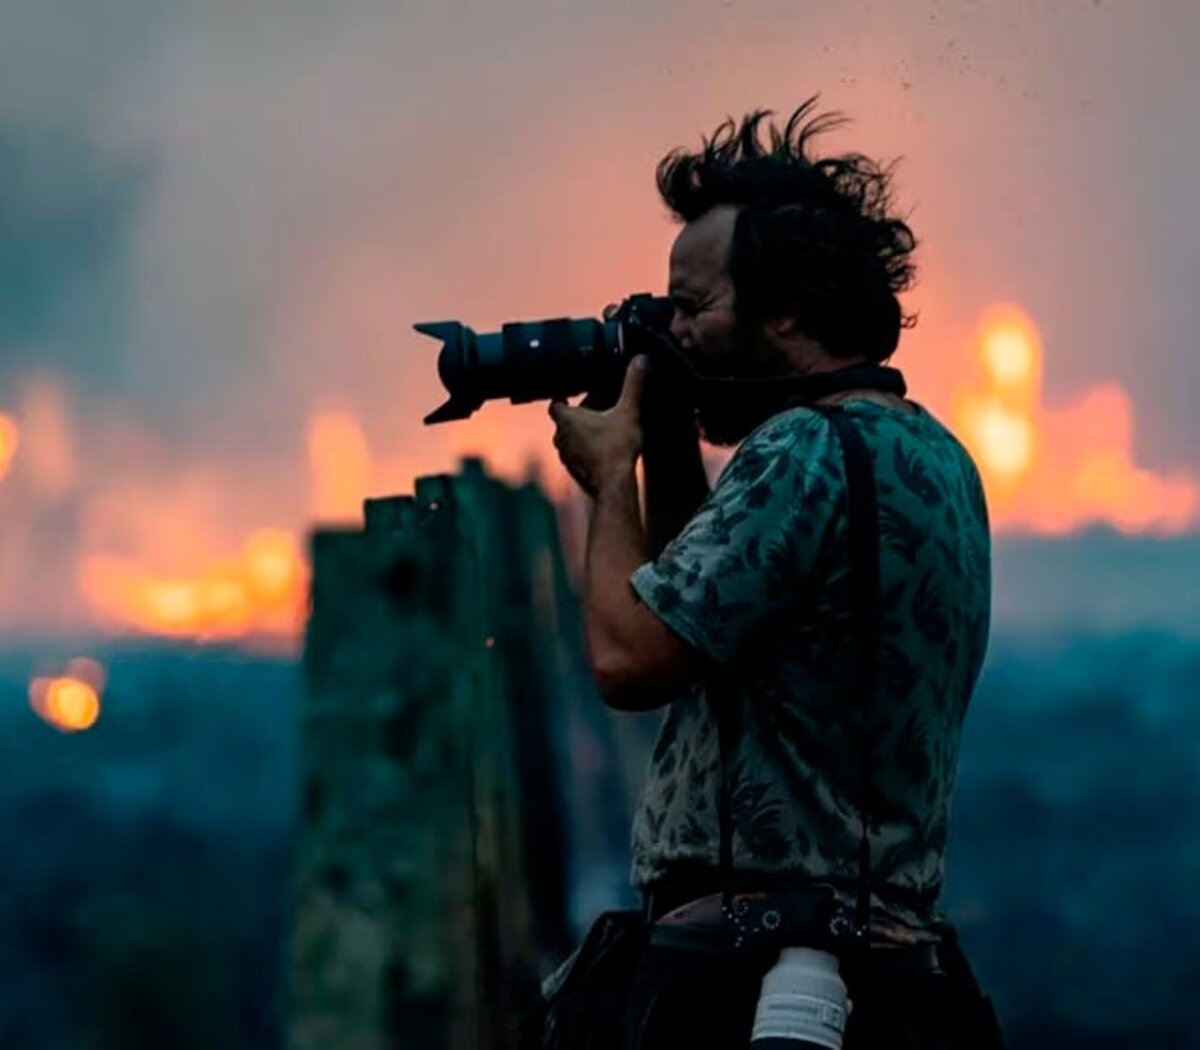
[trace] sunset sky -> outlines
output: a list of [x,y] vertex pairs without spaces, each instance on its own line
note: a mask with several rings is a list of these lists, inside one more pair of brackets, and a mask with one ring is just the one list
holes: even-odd
[[[653,189],[653,165],[672,146],[692,147],[723,118],[763,105],[785,113],[813,92],[855,122],[823,140],[823,149],[898,159],[896,195],[920,241],[918,284],[904,302],[921,316],[895,356],[916,398],[962,436],[981,460],[1000,531],[1066,534],[1095,523],[1150,536],[1200,530],[1200,215],[1193,189],[1200,162],[1200,8],[1189,0],[966,3],[765,0],[598,3],[568,0],[472,5],[450,0],[182,4],[181,0],[110,0],[86,6],[7,0],[0,10],[0,628],[29,617],[53,629],[91,616],[133,622],[148,581],[205,584],[238,617],[255,593],[278,611],[303,578],[282,565],[310,520],[349,518],[362,495],[410,491],[414,475],[453,468],[460,454],[479,451],[511,477],[551,451],[544,406],[492,405],[469,424],[426,430],[420,418],[440,401],[433,343],[411,332],[413,321],[458,318],[484,331],[508,319],[590,315],[632,291],[663,291],[673,227]],[[199,599],[177,588],[153,599],[178,612]],[[547,484],[563,482],[547,458]]]

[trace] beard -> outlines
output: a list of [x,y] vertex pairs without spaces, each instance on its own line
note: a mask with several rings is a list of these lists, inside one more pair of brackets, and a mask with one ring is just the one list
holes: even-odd
[[719,447],[731,447],[740,443],[755,429],[773,415],[786,408],[793,392],[783,384],[776,390],[768,383],[740,384],[737,380],[766,380],[783,378],[791,373],[788,364],[752,327],[738,322],[730,352],[723,357],[720,369],[721,378],[698,382],[695,392],[696,418],[705,441]]
[[727,403],[722,404],[702,404],[696,408],[696,417],[702,438],[710,444],[719,447],[732,447],[739,444],[769,416],[749,411],[739,412]]

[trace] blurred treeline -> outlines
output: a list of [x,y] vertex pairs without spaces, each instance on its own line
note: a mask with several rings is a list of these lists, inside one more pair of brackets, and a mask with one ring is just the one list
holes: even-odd
[[[281,1048],[296,793],[298,667],[231,651],[144,645],[98,653],[111,672],[102,719],[88,734],[62,735],[31,714],[26,698],[28,676],[45,654],[27,646],[0,654],[0,929],[0,1048],[75,1049]],[[968,719],[951,838],[945,910],[959,925],[984,983],[993,991],[1015,1050],[1068,1046],[1177,1048],[1200,1046],[1190,993],[1200,984],[1200,709],[1192,702],[1200,675],[1200,648],[1163,635],[1143,634],[1101,638],[997,637]],[[613,779],[620,791],[576,791],[574,798],[605,811],[578,814],[571,863],[575,925],[619,899],[625,872],[623,832],[633,798],[628,769],[638,769],[659,716],[620,717],[597,708],[588,718],[619,722],[612,734],[570,725],[560,747],[564,770]],[[606,737],[623,742],[619,769],[595,749]]]

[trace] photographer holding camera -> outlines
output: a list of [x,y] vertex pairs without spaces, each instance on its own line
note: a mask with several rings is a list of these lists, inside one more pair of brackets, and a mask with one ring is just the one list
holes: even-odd
[[[952,928],[936,912],[962,722],[986,652],[990,610],[990,544],[983,488],[970,455],[928,411],[908,398],[900,373],[885,366],[908,322],[896,298],[912,281],[914,236],[891,212],[890,171],[859,155],[812,157],[812,139],[843,120],[813,113],[815,97],[762,139],[763,110],[721,125],[696,154],[674,150],[657,167],[659,193],[682,225],[670,255],[670,334],[694,382],[677,384],[666,355],[633,359],[616,403],[603,411],[556,399],[550,407],[560,459],[592,499],[584,587],[587,651],[600,691],[614,709],[666,710],[633,829],[633,884],[643,893],[644,913],[602,915],[572,964],[548,983],[549,1014],[537,1037],[546,1046],[718,1047],[996,1047],[1003,1044],[993,1010],[972,976]],[[710,493],[698,437],[737,449]],[[634,467],[644,463],[645,517]]]

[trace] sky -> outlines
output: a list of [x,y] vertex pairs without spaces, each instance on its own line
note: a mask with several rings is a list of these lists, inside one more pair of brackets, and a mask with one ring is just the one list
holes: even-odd
[[[458,318],[483,331],[511,319],[588,315],[633,291],[663,291],[673,227],[654,191],[653,166],[671,147],[693,147],[723,119],[763,105],[784,114],[812,93],[854,119],[822,145],[897,160],[896,195],[919,239],[918,283],[904,303],[920,315],[893,362],[906,371],[913,396],[953,425],[957,395],[974,381],[980,319],[997,302],[1017,303],[1040,335],[1040,400],[1059,420],[1046,434],[1089,433],[1078,405],[1116,405],[1131,464],[1188,495],[1200,470],[1200,419],[1190,404],[1200,386],[1200,213],[1191,202],[1200,162],[1200,8],[1189,2],[805,2],[798,0],[501,3],[263,0],[257,3],[109,0],[89,5],[7,0],[0,9],[0,416],[16,422],[22,436],[0,496],[8,553],[0,550],[0,622],[38,567],[66,548],[110,559],[140,558],[166,572],[231,551],[259,526],[298,531],[331,504],[313,428],[333,437],[339,472],[375,492],[410,491],[414,475],[451,468],[461,453],[481,450],[512,475],[549,450],[544,406],[491,405],[469,424],[427,430],[420,418],[441,400],[433,344],[410,330],[414,321]],[[80,588],[73,569],[43,570],[63,595]]]

